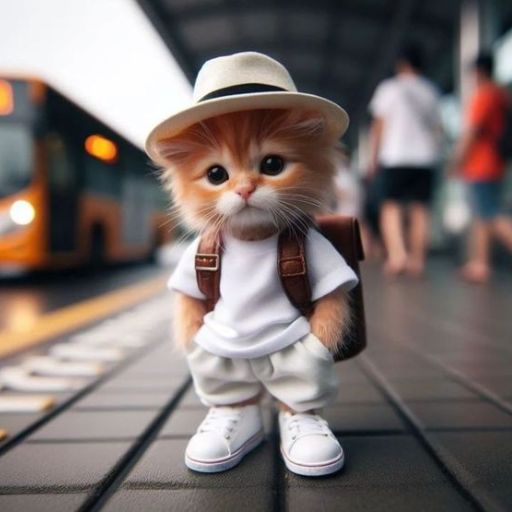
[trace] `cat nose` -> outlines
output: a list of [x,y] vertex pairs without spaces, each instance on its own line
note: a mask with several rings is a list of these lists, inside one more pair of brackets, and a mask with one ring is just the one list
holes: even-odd
[[247,201],[256,188],[255,185],[251,184],[245,184],[247,185],[243,185],[236,187],[235,191],[243,200]]

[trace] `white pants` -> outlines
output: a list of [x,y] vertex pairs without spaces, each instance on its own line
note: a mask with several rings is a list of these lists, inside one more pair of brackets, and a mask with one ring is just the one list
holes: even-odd
[[248,400],[258,396],[264,388],[277,399],[296,411],[301,412],[323,407],[334,398],[338,389],[338,378],[334,368],[334,363],[331,353],[314,335],[309,334],[280,351],[262,357],[251,359],[231,359],[218,356],[208,352],[198,345],[194,345],[186,357],[193,379],[196,392],[203,403],[208,406],[228,405]]

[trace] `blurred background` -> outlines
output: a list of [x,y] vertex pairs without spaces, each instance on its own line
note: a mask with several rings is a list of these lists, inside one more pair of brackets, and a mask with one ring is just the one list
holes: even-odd
[[[166,218],[169,203],[141,147],[150,128],[189,101],[194,77],[205,59],[244,50],[263,51],[286,65],[300,90],[324,96],[342,105],[350,113],[351,125],[345,138],[338,182],[338,204],[332,207],[346,213],[359,215],[364,222],[369,256],[383,259],[390,248],[380,242],[379,190],[371,184],[372,127],[378,115],[368,105],[382,81],[399,74],[396,67],[404,45],[413,45],[421,54],[421,74],[437,90],[441,142],[437,154],[427,252],[454,263],[462,263],[472,214],[469,197],[462,181],[444,172],[463,130],[464,111],[476,88],[470,65],[482,50],[495,58],[494,80],[506,89],[512,82],[512,4],[505,0],[433,0],[425,3],[412,0],[221,1],[209,0],[9,0],[3,2],[0,23],[0,263],[2,298],[8,305],[0,315],[0,328],[29,330],[39,315],[115,287],[168,272],[154,261],[172,262],[172,243],[180,233]],[[503,174],[503,215],[512,210],[512,175]],[[510,255],[498,247],[492,260],[510,267]],[[118,265],[127,262],[143,262],[135,266]],[[67,287],[74,282],[74,293]]]

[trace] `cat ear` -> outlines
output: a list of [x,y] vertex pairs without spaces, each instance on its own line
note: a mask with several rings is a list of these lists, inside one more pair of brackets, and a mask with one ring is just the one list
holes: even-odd
[[298,122],[295,128],[302,133],[307,136],[314,137],[321,137],[325,132],[326,124],[325,119],[321,116],[311,116],[313,117],[308,117]]
[[287,117],[279,128],[278,131],[278,136],[283,136],[295,138],[320,139],[322,138],[327,134],[326,125],[326,121],[321,114],[312,112],[292,112]]
[[178,165],[188,159],[193,153],[195,148],[191,141],[184,139],[179,139],[174,138],[170,139],[163,139],[156,144],[156,151],[158,152],[161,163],[173,165]]

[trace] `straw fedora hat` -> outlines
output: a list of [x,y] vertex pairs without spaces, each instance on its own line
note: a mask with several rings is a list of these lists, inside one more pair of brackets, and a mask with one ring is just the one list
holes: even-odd
[[202,67],[198,74],[194,88],[192,105],[172,115],[156,126],[149,135],[146,142],[146,151],[151,158],[158,160],[159,156],[158,143],[162,140],[172,138],[187,128],[203,120],[223,114],[240,111],[259,109],[300,109],[316,111],[322,114],[326,121],[326,128],[334,135],[340,137],[348,127],[348,115],[340,106],[324,98],[315,95],[297,92],[297,88],[285,67],[275,60],[263,54],[255,52],[242,52],[209,60]]

